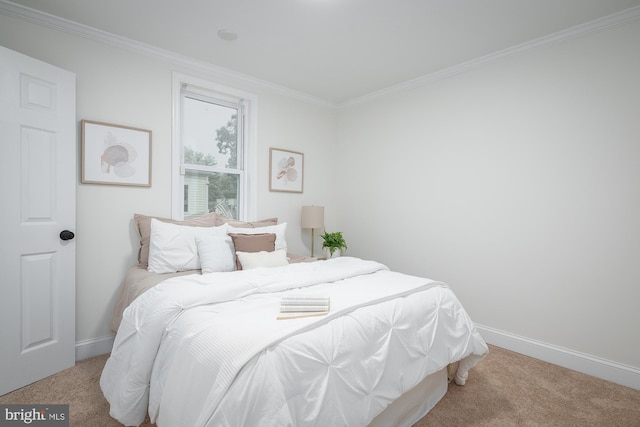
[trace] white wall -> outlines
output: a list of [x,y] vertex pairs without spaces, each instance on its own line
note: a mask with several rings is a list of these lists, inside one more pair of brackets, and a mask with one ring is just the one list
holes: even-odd
[[[336,136],[336,110],[290,96],[268,86],[210,72],[170,63],[157,58],[9,17],[0,14],[0,45],[74,72],[77,78],[77,120],[86,119],[131,126],[152,130],[152,188],[78,184],[76,188],[77,198],[77,341],[89,341],[112,335],[108,325],[122,277],[129,266],[135,264],[137,253],[137,236],[132,223],[133,213],[171,216],[171,151],[172,103],[171,96],[172,72],[177,71],[258,94],[258,173],[259,179],[257,216],[261,218],[276,216],[283,222],[287,222],[287,241],[292,252],[306,254],[310,252],[310,235],[300,231],[300,209],[303,204],[321,204],[327,207],[327,224],[335,223],[333,187],[323,178],[324,166],[333,159]],[[305,153],[305,190],[303,194],[268,192],[268,169],[269,147],[289,149]]]
[[344,230],[351,254],[380,260],[394,269],[448,282],[478,324],[519,336],[640,369],[640,172],[640,54],[640,21],[619,27],[517,54],[488,63],[449,78],[347,108],[339,115],[339,227]]

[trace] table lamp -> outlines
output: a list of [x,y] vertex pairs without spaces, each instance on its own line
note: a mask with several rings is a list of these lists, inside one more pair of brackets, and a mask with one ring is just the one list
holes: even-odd
[[324,207],[320,206],[303,206],[301,216],[301,228],[305,229],[310,227],[312,236],[311,241],[311,257],[315,256],[314,255],[314,228],[322,228],[324,225]]

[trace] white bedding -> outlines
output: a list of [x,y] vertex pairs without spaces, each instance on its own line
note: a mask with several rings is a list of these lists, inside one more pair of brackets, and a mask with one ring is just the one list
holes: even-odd
[[[298,264],[274,268],[176,277],[160,284],[138,297],[124,313],[111,356],[105,366],[100,383],[105,396],[111,405],[111,415],[125,425],[140,425],[148,411],[152,421],[160,426],[279,425],[366,425],[395,399],[418,384],[422,379],[456,361],[460,361],[455,381],[464,385],[468,370],[488,352],[487,347],[454,294],[442,283],[389,271],[383,264],[343,257],[322,262]],[[294,291],[330,295],[331,311],[328,316],[276,321],[281,296]]]

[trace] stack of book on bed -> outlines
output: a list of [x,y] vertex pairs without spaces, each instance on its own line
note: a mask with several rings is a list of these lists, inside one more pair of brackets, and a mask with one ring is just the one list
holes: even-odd
[[303,317],[318,316],[329,314],[330,306],[330,296],[322,296],[299,294],[291,294],[286,296],[282,297],[280,307],[280,313],[277,319],[287,319]]

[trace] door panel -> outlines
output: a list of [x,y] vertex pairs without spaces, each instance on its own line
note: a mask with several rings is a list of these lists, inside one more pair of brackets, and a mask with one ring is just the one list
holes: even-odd
[[55,194],[55,178],[56,174],[55,155],[57,151],[55,133],[43,129],[21,128],[21,175],[20,179],[22,200],[21,212],[23,224],[28,223],[45,222],[54,223],[55,207],[53,198]]
[[55,284],[51,279],[56,266],[55,253],[24,255],[21,261],[21,284],[22,336],[21,351],[25,352],[35,348],[56,343],[59,333],[56,314],[59,310],[57,300],[53,297],[58,293]]
[[61,240],[59,235],[62,230],[75,230],[75,196],[77,177],[75,98],[75,77],[72,73],[4,48],[0,47],[0,178],[0,196],[2,203],[0,210],[0,343],[0,395],[72,366],[75,362],[75,240]]

